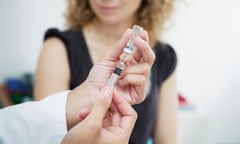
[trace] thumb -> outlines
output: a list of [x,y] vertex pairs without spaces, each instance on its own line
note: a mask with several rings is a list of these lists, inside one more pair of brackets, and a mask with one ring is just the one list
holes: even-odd
[[109,87],[105,87],[100,93],[96,102],[93,107],[91,112],[84,121],[86,122],[90,122],[90,125],[93,125],[99,128],[99,130],[102,126],[103,120],[110,106],[112,100],[113,90],[113,89]]
[[[71,129],[70,130],[65,136],[61,144],[76,143],[82,142],[85,143],[94,143],[92,142],[96,140],[95,138],[99,133],[101,129],[103,124],[103,120],[107,111],[110,106],[112,100],[113,90],[112,88],[104,88],[99,94],[96,102],[92,109],[91,113],[81,122],[79,123]],[[83,132],[84,129],[84,134]]]
[[106,56],[109,56],[115,59],[119,59],[119,56],[122,54],[123,50],[125,47],[128,41],[133,33],[133,30],[129,29],[127,29],[122,36],[120,40],[118,40],[117,44],[115,46],[111,51],[109,54],[108,52]]

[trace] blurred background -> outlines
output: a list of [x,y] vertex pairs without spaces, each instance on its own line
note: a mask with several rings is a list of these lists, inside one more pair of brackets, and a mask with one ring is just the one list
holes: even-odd
[[[240,0],[176,0],[178,1],[174,15],[168,24],[164,39],[174,47],[178,55],[178,87],[179,95],[183,97],[185,103],[179,107],[179,127],[178,131],[179,135],[179,144],[240,144],[240,44],[240,23],[239,10]],[[0,2],[0,84],[10,84],[13,89],[30,97],[25,97],[23,100],[15,99],[15,103],[31,100],[32,83],[34,79],[34,73],[43,38],[44,32],[50,27],[64,28],[64,20],[63,16],[65,7],[65,0],[43,0],[39,1],[25,0],[6,0]],[[0,92],[0,96],[5,94]]]

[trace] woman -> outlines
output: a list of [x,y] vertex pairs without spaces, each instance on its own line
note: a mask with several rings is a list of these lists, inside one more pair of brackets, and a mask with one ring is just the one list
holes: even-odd
[[[86,78],[92,65],[107,51],[112,47],[121,36],[125,30],[135,24],[141,25],[149,33],[150,45],[155,52],[156,58],[151,70],[148,90],[146,94],[146,99],[143,103],[133,106],[138,114],[138,118],[130,139],[129,143],[134,144],[146,144],[147,140],[152,137],[154,142],[158,144],[176,143],[176,113],[177,109],[176,86],[176,75],[175,70],[177,61],[175,52],[172,47],[162,42],[159,35],[163,28],[165,22],[170,15],[172,11],[174,0],[86,0],[68,0],[68,6],[66,14],[66,18],[68,30],[61,32],[56,29],[51,29],[46,32],[44,45],[40,55],[36,74],[35,89],[35,95],[36,99],[40,99],[45,96],[56,92],[71,88],[72,89],[84,81]],[[137,83],[134,74],[140,75],[139,71],[143,69],[147,65],[141,65],[129,70],[133,75],[127,78],[127,82]],[[146,36],[143,40],[148,41]]]

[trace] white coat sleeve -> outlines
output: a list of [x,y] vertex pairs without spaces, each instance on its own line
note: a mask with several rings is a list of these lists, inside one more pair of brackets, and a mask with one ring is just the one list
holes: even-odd
[[66,102],[69,91],[63,91],[65,92],[58,93],[51,95],[40,101],[36,102],[28,102],[21,104],[13,106],[8,107],[0,110],[0,144],[18,144],[16,143],[23,144],[59,144],[64,136],[67,132],[66,119]]

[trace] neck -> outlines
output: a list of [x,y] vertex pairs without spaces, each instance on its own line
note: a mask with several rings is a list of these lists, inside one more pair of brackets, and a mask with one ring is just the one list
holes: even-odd
[[120,39],[127,28],[131,28],[133,24],[133,22],[126,23],[128,22],[114,24],[104,23],[98,20],[95,20],[92,24],[92,26],[96,33],[104,42],[111,43],[115,43]]

